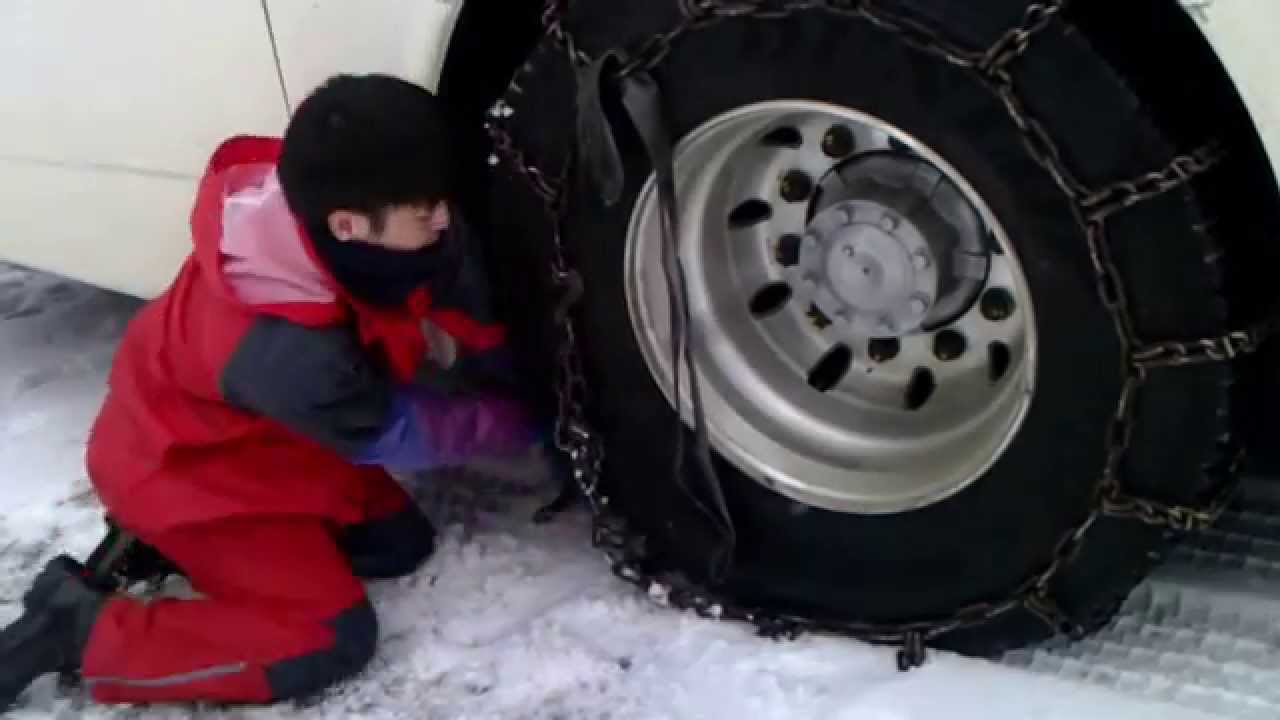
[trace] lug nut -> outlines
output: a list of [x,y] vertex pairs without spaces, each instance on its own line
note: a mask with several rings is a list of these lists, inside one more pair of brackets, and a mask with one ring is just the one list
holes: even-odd
[[813,182],[807,174],[798,170],[792,170],[783,175],[780,181],[779,191],[781,196],[785,201],[794,203],[806,201],[813,192]]
[[918,270],[925,270],[931,265],[931,261],[927,253],[922,250],[918,250],[913,254],[912,259],[913,266]]
[[900,352],[900,341],[896,338],[872,338],[868,343],[868,355],[873,362],[882,363],[887,362],[897,357]]
[[849,245],[842,246],[842,252],[846,257],[851,258],[855,257],[856,253],[855,248]]
[[921,296],[913,296],[909,302],[909,307],[913,314],[918,315],[924,314],[928,308],[928,300]]
[[940,332],[934,337],[934,354],[941,361],[951,361],[963,355],[967,347],[967,342],[964,336],[957,331],[948,329]]
[[809,308],[806,313],[807,316],[813,324],[816,329],[820,330],[824,330],[832,324],[830,318],[815,304],[811,303]]
[[880,221],[880,225],[882,229],[888,232],[891,232],[897,229],[899,222],[897,218],[889,214],[885,214]]
[[877,326],[881,331],[891,333],[896,331],[896,326],[892,318],[886,316],[879,319]]
[[824,136],[821,144],[823,152],[830,158],[843,158],[852,153],[855,148],[855,138],[853,133],[848,127],[841,125],[836,125],[831,127]]
[[1007,289],[998,287],[988,289],[983,295],[980,302],[980,311],[987,320],[994,322],[1000,322],[1010,317],[1014,313],[1015,305],[1013,296]]

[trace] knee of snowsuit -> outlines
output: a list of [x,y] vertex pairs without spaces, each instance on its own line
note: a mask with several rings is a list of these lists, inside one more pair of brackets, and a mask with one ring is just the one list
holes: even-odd
[[[413,383],[428,353],[422,324],[428,321],[456,339],[463,353],[482,353],[503,347],[503,328],[477,320],[465,306],[447,304],[447,297],[468,297],[455,288],[437,297],[425,282],[391,304],[368,302],[338,283],[308,232],[290,213],[274,168],[281,144],[274,138],[237,137],[221,145],[203,175],[191,219],[194,247],[171,286],[133,317],[116,354],[104,403],[90,434],[86,458],[90,477],[110,515],[179,567],[203,598],[143,604],[120,598],[109,603],[85,653],[85,674],[100,699],[262,700],[291,696],[349,674],[366,662],[377,628],[358,577],[389,577],[410,571],[431,551],[430,533],[418,532],[426,520],[411,513],[394,516],[407,505],[385,469],[416,470],[524,450],[540,436],[523,407],[499,393],[452,396]],[[468,241],[460,226],[440,239],[445,250]]]
[[314,695],[340,682],[356,675],[373,659],[377,645],[378,623],[374,610],[367,600],[343,612],[327,623],[333,632],[333,640],[328,648],[273,663],[265,668],[271,702],[303,699]]

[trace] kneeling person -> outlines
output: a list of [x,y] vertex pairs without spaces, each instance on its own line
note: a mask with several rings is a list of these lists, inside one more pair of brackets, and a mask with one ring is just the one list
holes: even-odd
[[127,329],[110,374],[108,394],[91,431],[87,454],[88,473],[111,518],[186,574],[200,598],[145,601],[96,589],[73,560],[60,556],[45,569],[25,598],[24,624],[0,651],[0,708],[12,702],[33,678],[47,672],[79,671],[95,700],[107,702],[191,701],[268,702],[307,696],[359,671],[374,654],[378,625],[360,578],[397,576],[413,571],[432,551],[434,530],[386,469],[425,469],[483,455],[513,454],[535,443],[535,428],[518,402],[501,394],[448,396],[412,382],[426,357],[425,320],[452,336],[465,356],[500,351],[503,328],[481,321],[462,299],[476,294],[463,271],[468,239],[454,203],[452,141],[438,99],[418,86],[388,76],[335,76],[299,105],[282,139],[242,136],[223,142],[209,162],[190,217],[194,247],[168,291],[142,308]]

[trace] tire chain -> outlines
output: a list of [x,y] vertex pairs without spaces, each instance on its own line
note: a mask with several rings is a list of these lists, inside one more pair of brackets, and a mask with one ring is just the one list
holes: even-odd
[[[1047,0],[1029,5],[1021,22],[983,50],[964,49],[916,20],[885,7],[882,0],[678,0],[682,19],[673,27],[639,42],[613,76],[617,78],[658,67],[682,36],[730,18],[773,20],[812,10],[861,20],[892,34],[908,46],[977,73],[983,84],[1002,102],[1021,133],[1025,147],[1071,201],[1076,220],[1085,232],[1100,299],[1110,314],[1123,350],[1122,390],[1106,436],[1106,460],[1095,488],[1092,511],[1060,538],[1048,563],[1001,600],[975,603],[941,618],[901,623],[850,622],[779,613],[726,602],[683,576],[648,571],[644,536],[630,530],[627,520],[613,510],[600,484],[604,463],[603,441],[586,420],[587,384],[570,310],[582,295],[582,279],[569,265],[562,237],[572,152],[557,178],[549,177],[520,152],[505,123],[512,114],[509,98],[524,93],[519,83],[532,69],[532,59],[516,71],[505,95],[493,108],[486,126],[494,145],[491,166],[507,161],[544,203],[553,239],[552,280],[564,293],[554,315],[560,336],[555,384],[558,401],[556,444],[570,459],[572,478],[587,501],[593,520],[593,546],[603,550],[615,574],[659,603],[709,618],[738,620],[753,624],[763,637],[794,638],[807,631],[833,632],[876,644],[898,646],[898,667],[905,671],[923,663],[927,644],[953,631],[973,627],[1022,607],[1040,619],[1055,633],[1080,639],[1091,630],[1070,616],[1051,596],[1051,582],[1080,555],[1087,534],[1103,516],[1130,519],[1171,531],[1187,531],[1213,525],[1234,495],[1242,452],[1232,450],[1207,504],[1199,507],[1172,505],[1129,494],[1119,482],[1120,465],[1132,439],[1135,396],[1153,368],[1225,362],[1253,352],[1277,329],[1271,320],[1221,336],[1181,341],[1142,342],[1135,333],[1123,278],[1109,251],[1105,220],[1111,215],[1181,187],[1218,165],[1226,153],[1216,141],[1171,161],[1165,168],[1096,189],[1087,188],[1066,165],[1056,141],[1030,112],[1017,93],[1010,68],[1063,11],[1068,0]],[[544,35],[577,67],[592,61],[563,25],[569,0],[547,0],[543,17]]]

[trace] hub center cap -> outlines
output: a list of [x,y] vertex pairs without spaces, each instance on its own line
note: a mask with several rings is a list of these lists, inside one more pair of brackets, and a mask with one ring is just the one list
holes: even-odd
[[900,242],[873,226],[860,224],[851,226],[839,234],[828,257],[827,280],[837,296],[849,304],[865,310],[885,310],[902,301],[904,295],[909,293],[915,275],[909,256]]
[[810,224],[797,268],[805,277],[812,294],[811,301],[831,319],[843,323],[856,334],[867,336],[898,336],[918,329],[934,304],[939,292],[938,264],[929,243],[915,225],[878,202],[863,200],[848,200],[829,207],[816,215]]

